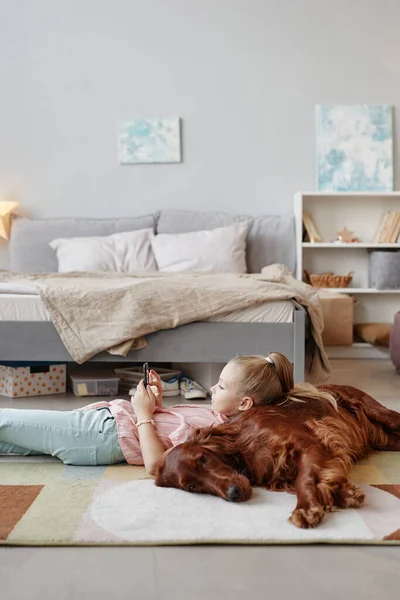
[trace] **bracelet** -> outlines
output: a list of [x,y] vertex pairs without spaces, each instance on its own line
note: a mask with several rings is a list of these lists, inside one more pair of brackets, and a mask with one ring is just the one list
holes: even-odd
[[139,422],[136,423],[137,428],[138,428],[142,425],[147,424],[152,424],[155,428],[155,421],[152,419],[148,419],[150,420],[143,420]]

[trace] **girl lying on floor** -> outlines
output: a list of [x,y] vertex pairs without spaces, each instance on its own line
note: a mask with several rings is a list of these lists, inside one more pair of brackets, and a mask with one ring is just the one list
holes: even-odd
[[[151,475],[155,475],[169,449],[185,441],[194,429],[227,422],[233,417],[257,404],[279,404],[285,402],[317,401],[323,398],[335,404],[335,400],[329,391],[329,386],[319,389],[307,383],[294,384],[292,364],[281,353],[270,353],[269,357],[255,356],[243,356],[232,359],[222,370],[218,383],[211,388],[211,405],[198,405],[184,404],[167,407],[162,406],[162,382],[154,370],[150,372],[149,384],[146,389],[142,380],[138,385],[136,394],[129,400],[120,399],[96,402],[77,410],[67,411],[10,409],[0,409],[0,454],[36,455],[45,454],[55,456],[68,465],[110,465],[125,462],[134,465],[144,465]],[[363,399],[371,408],[392,413],[364,393]]]

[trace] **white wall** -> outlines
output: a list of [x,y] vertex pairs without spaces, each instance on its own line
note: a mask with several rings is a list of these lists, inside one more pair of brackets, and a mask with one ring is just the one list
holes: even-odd
[[[294,190],[315,188],[314,105],[321,102],[400,104],[400,1],[394,0],[121,0],[0,0],[0,194],[20,200],[24,212],[33,216],[119,216],[144,213],[165,207],[211,209],[255,213],[281,213],[291,208]],[[119,118],[138,115],[179,115],[183,118],[184,163],[173,165],[119,166],[117,158],[116,123]],[[5,244],[0,244],[0,266],[5,266]]]

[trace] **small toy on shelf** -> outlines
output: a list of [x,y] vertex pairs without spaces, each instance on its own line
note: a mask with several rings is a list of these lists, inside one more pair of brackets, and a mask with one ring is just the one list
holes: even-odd
[[354,236],[354,232],[349,230],[348,229],[346,225],[343,230],[338,232],[337,237],[337,238],[334,243],[359,243],[360,239],[359,238]]

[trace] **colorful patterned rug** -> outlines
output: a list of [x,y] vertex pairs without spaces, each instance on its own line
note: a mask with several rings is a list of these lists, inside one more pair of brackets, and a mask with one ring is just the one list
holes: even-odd
[[109,467],[69,467],[49,457],[0,457],[0,545],[154,545],[228,543],[253,544],[315,543],[400,544],[400,453],[387,453],[373,455],[355,467],[351,477],[367,493],[363,508],[342,510],[328,514],[315,530],[299,530],[287,521],[297,499],[292,495],[256,489],[251,501],[240,504],[228,503],[216,497],[190,494],[175,489],[157,488],[143,468],[120,465]]

